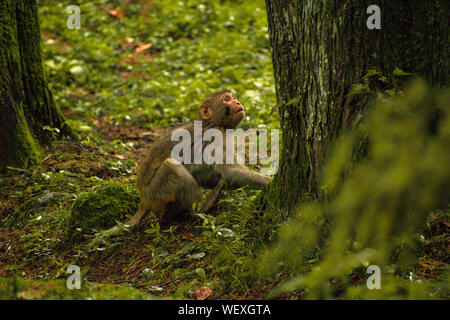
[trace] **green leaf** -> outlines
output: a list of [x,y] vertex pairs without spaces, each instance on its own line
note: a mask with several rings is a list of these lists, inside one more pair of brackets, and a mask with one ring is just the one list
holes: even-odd
[[368,84],[365,84],[357,83],[353,85],[350,91],[346,96],[346,97],[356,95],[364,94],[370,92],[370,88],[369,88]]
[[206,273],[204,269],[202,268],[196,268],[195,270],[196,274],[200,277],[202,281],[205,281],[206,279]]
[[410,73],[408,73],[404,71],[397,67],[396,67],[394,71],[393,70],[393,75],[398,76],[408,76],[412,74]]
[[367,73],[365,73],[367,74],[363,76],[363,80],[364,79],[371,77],[375,75],[380,75],[381,73],[374,69],[369,69]]

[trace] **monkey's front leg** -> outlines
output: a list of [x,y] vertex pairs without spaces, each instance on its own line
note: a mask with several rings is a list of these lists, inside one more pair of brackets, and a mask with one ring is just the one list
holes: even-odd
[[271,182],[272,178],[256,172],[252,171],[243,165],[237,164],[216,164],[215,168],[222,176],[229,185],[233,188],[238,187],[242,187],[246,185],[252,188],[257,189],[261,189],[265,186]]

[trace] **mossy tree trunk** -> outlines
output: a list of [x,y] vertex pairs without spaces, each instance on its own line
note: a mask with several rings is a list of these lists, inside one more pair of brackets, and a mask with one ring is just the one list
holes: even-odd
[[9,165],[22,167],[39,161],[41,154],[41,146],[51,141],[54,137],[49,128],[58,128],[60,134],[71,135],[69,127],[65,124],[65,120],[60,110],[55,103],[44,76],[41,52],[41,42],[36,2],[31,0],[0,0],[0,7],[0,143],[0,167]]
[[[367,96],[346,96],[354,84],[359,83],[368,70],[374,69],[388,75],[397,67],[404,71],[423,77],[435,85],[449,85],[449,15],[450,2],[445,0],[427,1],[395,1],[381,0],[377,1],[343,0],[266,0],[266,5],[278,103],[282,130],[283,148],[280,161],[280,168],[271,185],[262,192],[259,199],[264,207],[274,207],[288,214],[298,201],[316,198],[318,194],[320,171],[330,144],[343,129],[350,126],[367,101]],[[366,23],[371,14],[365,12],[371,4],[377,4],[381,10],[381,29],[369,30]]]

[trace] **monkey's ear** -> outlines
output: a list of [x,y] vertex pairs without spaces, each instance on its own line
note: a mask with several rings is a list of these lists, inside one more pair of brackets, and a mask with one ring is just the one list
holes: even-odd
[[212,109],[205,105],[201,105],[199,108],[199,112],[201,119],[206,120],[210,120],[212,116]]

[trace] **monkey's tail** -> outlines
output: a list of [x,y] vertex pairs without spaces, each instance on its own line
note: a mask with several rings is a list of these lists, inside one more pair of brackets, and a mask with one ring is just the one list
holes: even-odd
[[147,211],[141,203],[137,212],[137,213],[126,222],[124,223],[129,226],[130,229],[132,229],[136,227],[144,216],[146,215]]
[[[139,223],[142,218],[147,212],[141,204],[136,214],[126,222],[124,224],[128,226],[128,228],[132,229],[136,227]],[[91,245],[95,245],[106,238],[120,234],[122,230],[123,229],[117,226],[114,226],[114,227],[102,232],[102,234],[91,243]]]

